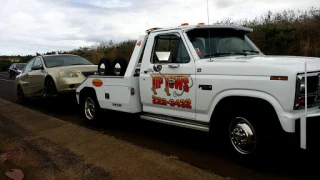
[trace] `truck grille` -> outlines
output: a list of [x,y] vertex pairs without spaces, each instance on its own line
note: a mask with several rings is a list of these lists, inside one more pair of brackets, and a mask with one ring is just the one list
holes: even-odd
[[309,76],[307,79],[307,90],[308,94],[316,93],[318,92],[319,84],[319,76]]
[[87,77],[91,75],[96,75],[96,71],[91,71],[93,72],[80,72],[86,77]]

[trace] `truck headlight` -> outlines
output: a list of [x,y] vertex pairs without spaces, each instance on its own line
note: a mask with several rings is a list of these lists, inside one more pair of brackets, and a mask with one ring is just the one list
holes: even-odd
[[300,94],[304,94],[305,92],[305,77],[302,77],[300,80]]
[[[305,77],[301,75],[298,75],[296,85],[296,89],[294,105],[294,109],[304,109],[306,101],[305,103],[305,100],[307,99],[307,105],[308,107],[312,107],[320,105],[320,98],[319,94],[320,92],[320,88],[319,84],[320,76],[317,75],[319,74],[312,74],[307,77]],[[306,80],[306,78],[308,78],[307,81],[307,87],[305,82]],[[306,90],[308,91],[307,94],[305,93],[306,88],[309,88]],[[305,94],[307,97],[305,99]]]
[[58,72],[59,76],[63,78],[66,77],[78,77],[77,73],[72,71],[62,71]]

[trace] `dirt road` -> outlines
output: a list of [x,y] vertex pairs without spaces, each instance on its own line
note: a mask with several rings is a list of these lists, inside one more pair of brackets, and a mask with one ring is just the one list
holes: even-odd
[[210,172],[205,171],[180,161],[174,157],[166,156],[161,154],[132,144],[98,132],[81,127],[23,107],[4,100],[0,99],[0,137],[2,141],[0,143],[0,151],[3,152],[22,150],[0,165],[0,179],[6,179],[5,172],[10,168],[19,168],[24,174],[26,179],[188,179],[192,180],[199,179],[207,179],[220,180],[225,179]]

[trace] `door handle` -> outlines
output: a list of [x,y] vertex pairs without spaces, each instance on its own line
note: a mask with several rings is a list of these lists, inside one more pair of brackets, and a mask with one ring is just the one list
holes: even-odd
[[144,70],[144,73],[147,74],[149,72],[154,72],[154,70],[150,69]]
[[168,67],[171,68],[177,68],[181,65],[179,64],[169,64]]

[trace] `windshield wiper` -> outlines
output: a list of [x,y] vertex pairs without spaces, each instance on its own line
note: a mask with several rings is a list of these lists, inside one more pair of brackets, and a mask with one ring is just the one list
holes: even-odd
[[74,64],[70,64],[67,66],[80,65],[92,65],[90,64],[80,63],[76,63]]
[[204,55],[204,57],[212,57],[210,56],[219,57],[225,55],[234,55],[232,54],[239,55],[246,55],[244,56],[248,55],[246,53],[236,52],[230,53],[232,52],[228,53],[215,53]]
[[61,65],[52,65],[54,66],[50,66],[49,68],[63,66]]
[[243,52],[247,52],[260,53],[259,51],[253,50],[243,50]]

